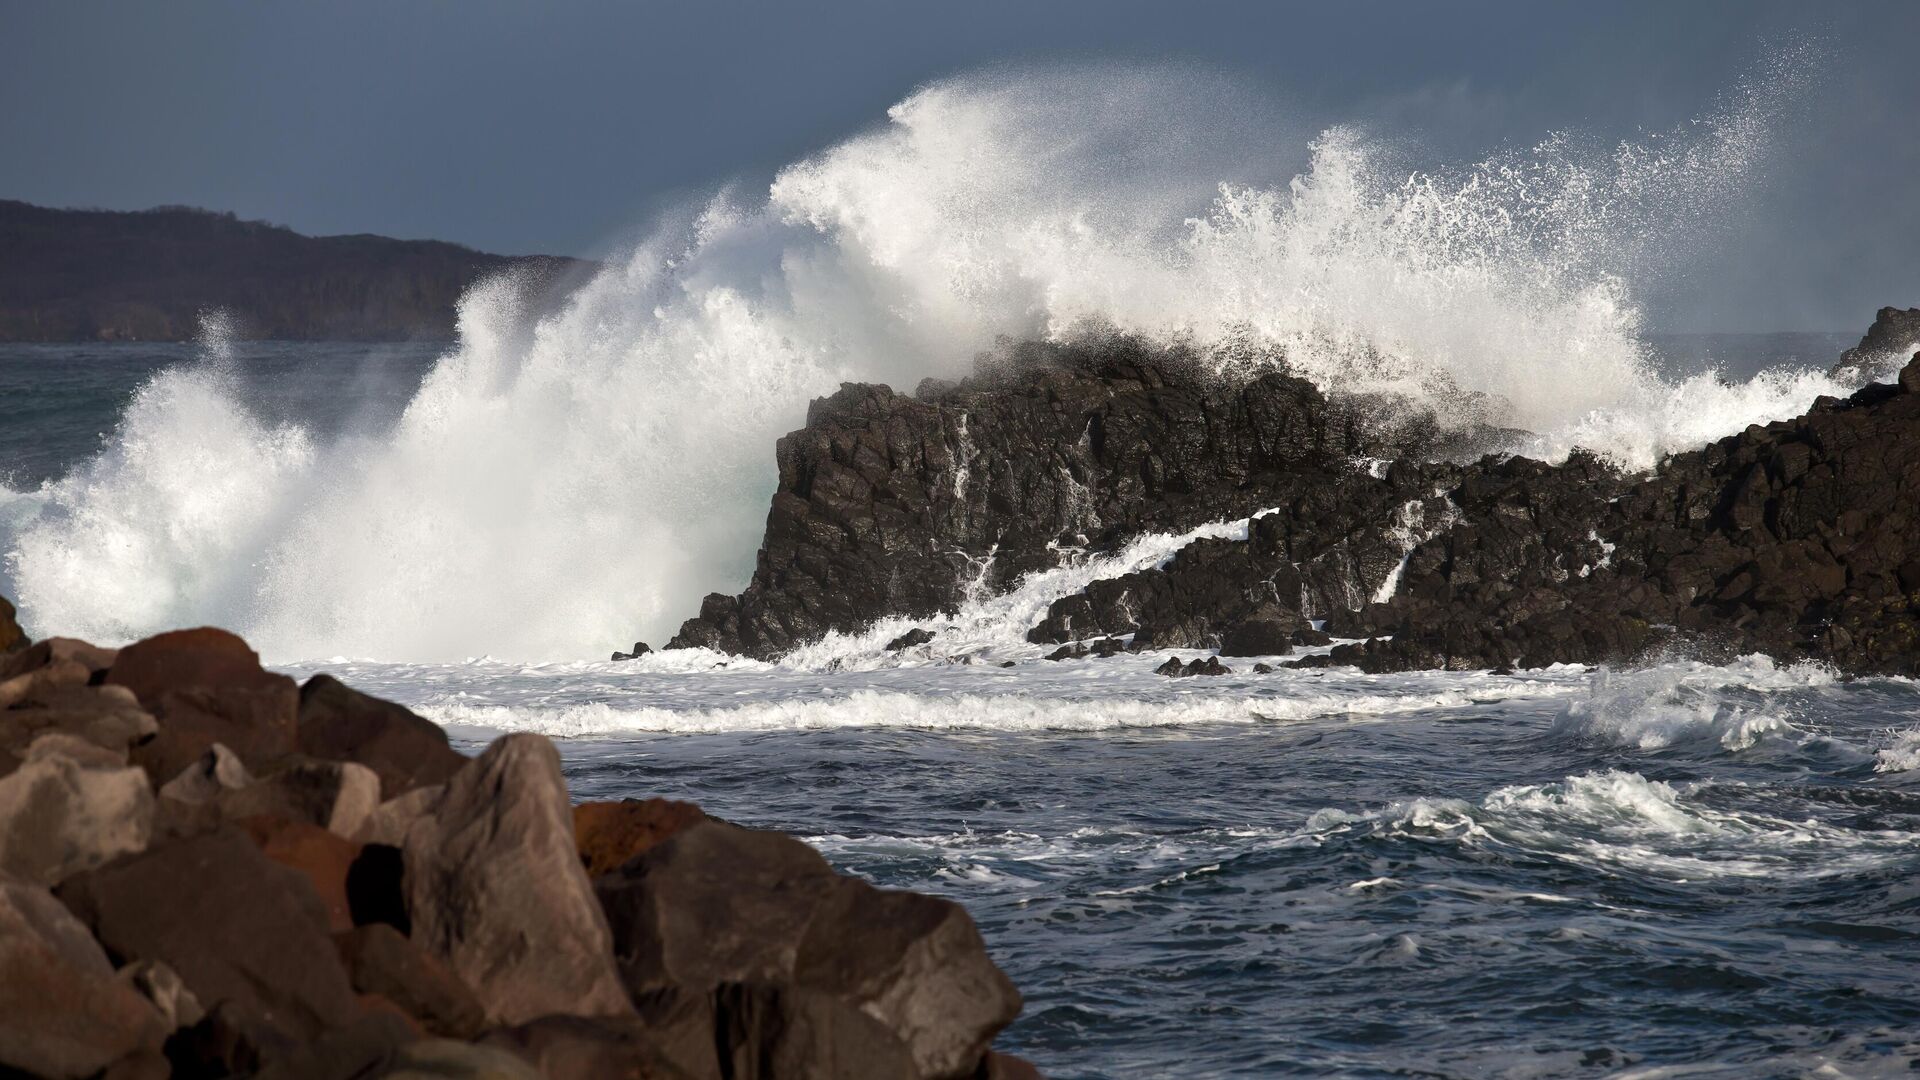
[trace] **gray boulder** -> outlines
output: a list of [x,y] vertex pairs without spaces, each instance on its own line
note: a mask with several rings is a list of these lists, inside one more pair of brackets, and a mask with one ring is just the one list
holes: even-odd
[[614,966],[607,926],[575,848],[570,803],[558,756],[548,739],[520,733],[502,738],[453,776],[430,812],[413,820],[401,840],[412,938],[442,959],[471,987],[492,1022],[515,1025],[550,1014],[621,1015],[632,1009]]
[[47,887],[122,855],[146,848],[154,821],[154,800],[144,772],[98,757],[106,752],[88,743],[55,733],[34,742],[23,765],[0,779],[0,871]]

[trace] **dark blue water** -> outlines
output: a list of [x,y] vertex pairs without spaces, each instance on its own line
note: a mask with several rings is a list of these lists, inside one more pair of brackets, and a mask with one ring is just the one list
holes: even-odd
[[[1338,715],[1303,722],[1186,726],[1142,732],[942,732],[894,730],[576,739],[562,744],[577,795],[596,798],[660,795],[696,800],[718,816],[810,837],[842,867],[887,885],[939,893],[965,903],[1029,1004],[1005,1040],[1056,1077],[1219,1076],[1881,1076],[1920,1070],[1920,775],[1898,770],[1916,746],[1891,733],[1920,723],[1920,688],[1906,682],[1838,683],[1761,664],[1722,669],[1680,665],[1622,676],[1566,700],[1506,701],[1375,719]],[[1461,675],[1468,693],[1494,677]]]

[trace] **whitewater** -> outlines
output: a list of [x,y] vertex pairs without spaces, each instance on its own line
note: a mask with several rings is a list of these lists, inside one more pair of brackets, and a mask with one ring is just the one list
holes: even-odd
[[[1750,656],[1718,663],[1679,653],[1627,670],[1563,666],[1525,673],[1282,671],[1172,680],[1154,674],[1162,653],[1052,662],[1023,636],[1051,602],[1098,579],[1162,564],[1196,538],[1245,538],[1249,519],[1076,552],[998,595],[977,584],[957,611],[830,636],[770,663],[695,649],[606,661],[638,637],[659,646],[709,591],[738,591],[750,572],[775,481],[773,443],[842,382],[955,377],[1006,341],[1122,331],[1192,348],[1235,379],[1253,356],[1277,357],[1325,389],[1397,396],[1455,420],[1518,429],[1509,450],[1555,459],[1587,446],[1631,468],[1850,390],[1825,374],[1837,346],[1744,377],[1662,356],[1642,323],[1642,293],[1710,240],[1773,151],[1773,123],[1803,86],[1784,63],[1681,128],[1614,145],[1563,133],[1463,164],[1410,164],[1408,148],[1349,125],[1313,125],[1204,73],[1087,66],[971,75],[921,87],[865,131],[783,168],[763,189],[729,188],[666,219],[555,306],[537,281],[494,279],[464,297],[452,346],[266,345],[240,340],[216,317],[196,347],[0,347],[0,382],[32,429],[1,431],[0,576],[29,630],[120,643],[175,626],[222,624],[298,678],[324,671],[445,725],[464,750],[510,730],[555,736],[578,798],[687,797],[723,819],[803,835],[845,870],[964,902],[1028,1006],[1001,1042],[1055,1076],[1897,1076],[1920,1054],[1920,686]],[[935,640],[897,652],[886,644],[923,626]]]

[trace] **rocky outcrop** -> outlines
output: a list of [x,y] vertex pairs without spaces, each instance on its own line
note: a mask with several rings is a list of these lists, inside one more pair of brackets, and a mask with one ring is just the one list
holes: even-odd
[[1858,344],[1843,353],[1833,370],[1834,376],[1860,384],[1884,376],[1920,348],[1920,308],[1903,309],[1886,307],[1879,310],[1874,322]]
[[886,615],[925,616],[953,610],[970,591],[1001,591],[1029,572],[1057,565],[1069,550],[1108,549],[1142,532],[1176,531],[1272,506],[1350,468],[1354,455],[1452,455],[1485,434],[1444,438],[1430,417],[1398,415],[1351,400],[1330,402],[1311,384],[1269,364],[1242,378],[1213,375],[1193,357],[1122,338],[1093,344],[1021,346],[957,385],[927,381],[910,397],[881,386],[850,384],[810,407],[807,426],[778,442],[779,481],[753,579],[740,596],[711,595],[671,642],[770,658],[832,630],[855,631]]
[[[1556,465],[1497,454],[1461,461],[1459,452],[1487,434],[1447,443],[1426,418],[1378,414],[1381,403],[1328,398],[1271,363],[1229,379],[1205,372],[1187,357],[1120,342],[1021,351],[959,386],[927,386],[911,399],[878,387],[844,387],[780,444],[781,480],[755,576],[740,597],[711,596],[675,641],[770,657],[831,630],[858,631],[882,615],[924,616],[954,609],[970,591],[994,591],[1074,550],[1110,551],[1142,531],[1174,532],[1245,517],[1245,534],[1195,540],[1162,565],[1101,580],[1054,602],[1027,638],[1059,646],[1050,660],[1113,651],[1087,645],[1126,637],[1128,649],[1216,649],[1225,655],[1267,657],[1358,638],[1295,664],[1355,664],[1369,670],[1522,666],[1627,659],[1683,639],[1692,650],[1740,650],[1829,660],[1850,671],[1912,673],[1920,662],[1920,520],[1920,360],[1845,400],[1822,399],[1806,416],[1745,431],[1632,476],[1585,452]],[[1886,310],[1850,359],[1893,347],[1920,330],[1920,311]],[[922,630],[893,644],[937,647],[937,633]]]
[[[448,1077],[766,1078],[969,1077],[1007,1074],[988,1044],[1020,1004],[958,906],[841,877],[798,840],[717,823],[691,804],[654,799],[571,807],[556,751],[541,736],[510,735],[468,760],[406,709],[315,679],[303,703],[231,634],[202,630],[158,636],[117,653],[59,639],[0,656],[0,886],[0,1073],[59,1077],[255,1077],[312,1080]],[[160,768],[198,751],[170,776]]]

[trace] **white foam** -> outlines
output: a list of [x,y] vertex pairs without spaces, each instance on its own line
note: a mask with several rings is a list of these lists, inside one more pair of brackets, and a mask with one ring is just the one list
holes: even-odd
[[925,87],[889,110],[885,125],[785,169],[761,198],[722,193],[697,213],[673,218],[547,317],[526,314],[515,281],[484,282],[461,302],[458,345],[440,361],[392,431],[325,444],[252,417],[216,370],[170,370],[141,390],[104,454],[43,492],[8,544],[11,575],[30,626],[115,642],[178,624],[225,624],[277,659],[346,653],[397,659],[596,657],[639,636],[659,644],[710,590],[738,590],[750,571],[774,483],[773,441],[802,422],[808,400],[853,379],[910,387],[925,375],[954,375],[999,337],[1067,336],[1089,323],[1200,344],[1258,339],[1323,386],[1407,394],[1460,416],[1458,392],[1489,394],[1479,416],[1541,433],[1528,449],[1553,456],[1580,442],[1642,466],[1662,452],[1800,409],[1828,385],[1809,374],[1726,387],[1707,377],[1669,384],[1650,373],[1631,288],[1730,199],[1761,154],[1777,88],[1745,92],[1698,124],[1609,151],[1558,138],[1466,168],[1406,172],[1355,130],[1332,128],[1311,143],[1311,166],[1288,185],[1260,181],[1275,152],[1300,143],[1257,99],[1190,71],[1107,67],[963,77]]
[[[1833,685],[1836,677],[1831,667],[1814,663],[1781,664],[1755,653],[1723,666],[1681,660],[1621,673],[1602,668],[1593,675],[1590,693],[1584,699],[1570,702],[1555,727],[1562,734],[1651,750],[1686,742],[1711,740],[1732,751],[1746,750],[1769,738],[1803,739],[1809,737],[1778,711],[1784,707],[1768,699],[1785,693]],[[1730,700],[1729,690],[1746,691],[1760,700]]]

